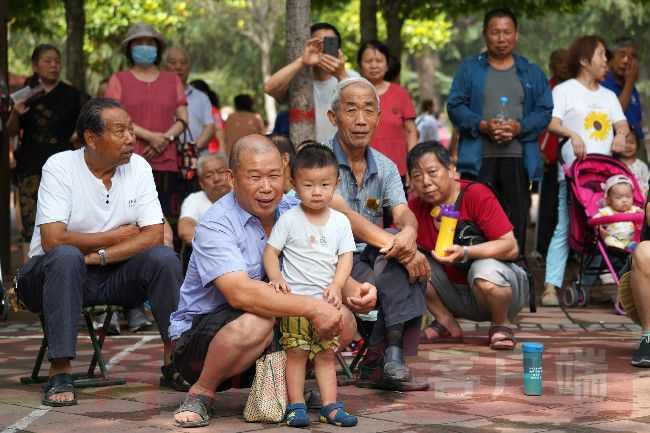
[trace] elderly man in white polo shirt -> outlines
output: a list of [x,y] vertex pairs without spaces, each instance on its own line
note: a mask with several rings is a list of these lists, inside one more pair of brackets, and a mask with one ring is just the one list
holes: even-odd
[[177,74],[183,83],[188,104],[188,117],[189,135],[188,139],[193,140],[196,146],[195,152],[198,154],[206,153],[208,144],[213,137],[216,129],[212,115],[212,107],[208,96],[194,87],[188,84],[188,79],[191,67],[189,58],[185,50],[179,47],[170,47],[166,53],[166,63],[167,69]]
[[163,245],[163,217],[150,166],[142,156],[133,154],[134,126],[127,112],[114,99],[94,98],[83,106],[75,129],[83,145],[79,150],[56,153],[45,164],[38,195],[36,226],[30,247],[29,260],[19,272],[17,295],[30,311],[43,313],[50,361],[49,380],[44,389],[42,404],[53,406],[65,406],[77,404],[71,371],[71,361],[76,355],[77,322],[83,305],[112,304],[134,307],[149,299],[164,343],[164,378],[169,381],[179,377],[170,366],[171,347],[168,332],[170,314],[176,309],[182,280],[180,263],[174,251]]

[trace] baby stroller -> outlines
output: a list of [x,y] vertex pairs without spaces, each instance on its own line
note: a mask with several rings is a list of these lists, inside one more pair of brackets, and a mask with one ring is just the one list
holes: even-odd
[[[575,160],[567,174],[567,181],[570,186],[571,198],[569,208],[570,228],[569,247],[579,255],[579,272],[576,280],[562,291],[562,301],[565,306],[586,306],[589,300],[589,293],[582,283],[583,277],[588,274],[598,276],[609,270],[617,286],[619,284],[618,273],[614,263],[624,264],[629,251],[605,245],[599,230],[600,225],[629,221],[635,224],[634,242],[639,242],[644,218],[644,212],[619,214],[605,217],[596,217],[599,209],[605,205],[605,199],[601,184],[613,175],[623,175],[629,178],[633,185],[634,205],[644,209],[645,198],[635,176],[624,163],[606,155],[598,154],[589,154],[582,160]],[[620,314],[622,309],[617,300],[614,305]],[[600,264],[596,260],[600,252],[603,260]]]

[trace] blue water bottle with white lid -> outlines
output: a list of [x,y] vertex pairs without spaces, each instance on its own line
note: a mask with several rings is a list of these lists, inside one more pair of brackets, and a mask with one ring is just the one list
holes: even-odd
[[524,395],[539,396],[543,394],[542,365],[542,355],[544,350],[544,346],[542,343],[534,342],[527,342],[522,344],[523,363],[524,369],[523,373]]

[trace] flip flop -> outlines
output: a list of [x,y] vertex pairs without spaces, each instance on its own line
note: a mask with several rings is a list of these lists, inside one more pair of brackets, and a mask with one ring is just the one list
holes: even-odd
[[200,416],[200,419],[195,421],[181,421],[175,420],[175,424],[180,427],[186,428],[203,427],[208,425],[212,414],[212,405],[214,400],[206,396],[197,394],[192,394],[188,393],[185,398],[185,399],[178,409],[174,413],[174,415],[183,412],[191,412]]
[[[506,326],[498,325],[492,325],[489,330],[489,345],[492,350],[514,350],[517,343],[512,329]],[[495,336],[496,333],[505,334],[502,336]]]
[[[441,324],[435,319],[431,324],[421,331],[420,342],[425,344],[440,343],[456,343],[463,342],[463,336],[456,337],[452,336],[448,330]],[[430,329],[436,332],[437,337],[432,338],[428,338],[425,331],[426,329]]]

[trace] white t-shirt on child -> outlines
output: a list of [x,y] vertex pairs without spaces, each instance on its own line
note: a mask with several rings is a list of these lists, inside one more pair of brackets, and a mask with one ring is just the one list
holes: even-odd
[[299,205],[282,214],[275,224],[267,243],[283,253],[282,274],[293,294],[321,297],[325,289],[333,280],[335,273],[339,255],[357,250],[349,221],[345,215],[333,209],[329,209],[329,217],[327,223],[321,226],[313,224],[308,219]]
[[[618,99],[612,91],[600,85],[597,90],[590,90],[575,79],[570,79],[554,87],[552,92],[554,105],[552,116],[561,120],[563,126],[579,134],[585,144],[586,152],[611,155],[611,147],[614,135],[614,123],[626,119]],[[562,146],[561,154],[566,166],[570,166],[576,158],[572,146],[570,139]],[[560,179],[563,180],[563,171],[560,169]]]

